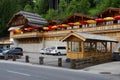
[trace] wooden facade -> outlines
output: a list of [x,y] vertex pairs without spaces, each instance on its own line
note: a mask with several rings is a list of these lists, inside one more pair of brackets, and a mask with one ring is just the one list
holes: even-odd
[[5,49],[9,48],[11,44],[14,44],[8,39],[10,38],[0,38],[0,48],[4,48]]
[[[10,32],[10,38],[14,38],[12,39],[16,40],[22,44],[29,44],[33,43],[38,44],[36,43],[41,44],[41,42],[44,46],[46,41],[58,41],[63,37],[65,36],[72,31],[75,32],[84,32],[88,33],[97,34],[105,36],[109,36],[109,37],[117,39],[119,42],[120,40],[120,20],[111,20],[105,21],[99,24],[100,23],[88,24],[83,24],[71,26],[68,26],[64,28],[59,28],[52,30],[43,30],[44,23],[46,23],[44,19],[43,18],[41,22],[40,20],[41,20],[38,16],[38,15],[30,13],[23,12],[19,12],[13,16],[8,25],[9,27],[10,28],[17,27],[13,29],[19,28],[19,29],[15,34],[14,30],[9,30]],[[80,20],[92,20],[95,18],[85,15],[83,15],[76,13],[72,15],[63,20],[64,21],[59,22],[55,21],[52,21],[49,23],[45,25],[50,25],[55,26],[60,23],[61,24],[66,24],[70,22],[80,22]],[[101,18],[108,17],[109,14],[109,17],[113,17],[117,15],[119,15],[120,9],[118,8],[109,8],[99,14],[98,16],[99,18],[101,14],[102,15]],[[39,29],[31,30],[25,30],[25,28],[28,28],[34,26],[38,26],[38,24],[40,28]],[[113,48],[115,44],[113,43],[112,43],[113,47],[112,45]],[[40,26],[42,22],[43,26]],[[105,45],[104,41],[103,44]],[[94,43],[89,43],[92,44]],[[79,57],[81,57],[80,55]]]
[[100,13],[99,12],[98,17],[104,18],[105,17],[113,17],[119,15],[120,15],[120,8],[108,7],[110,8],[108,8],[104,10]]

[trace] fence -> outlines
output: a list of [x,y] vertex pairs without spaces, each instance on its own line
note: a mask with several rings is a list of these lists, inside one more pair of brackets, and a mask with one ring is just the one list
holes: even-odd
[[89,57],[81,59],[71,59],[71,68],[74,69],[78,69],[83,68],[94,65],[103,63],[112,61],[112,56],[109,54],[103,54],[105,55],[100,55],[92,57]]

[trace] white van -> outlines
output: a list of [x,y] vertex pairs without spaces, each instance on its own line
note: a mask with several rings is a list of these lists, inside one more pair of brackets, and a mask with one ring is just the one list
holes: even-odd
[[64,46],[53,46],[55,47],[50,47],[50,49],[49,53],[55,55],[59,55],[66,54],[66,47]]

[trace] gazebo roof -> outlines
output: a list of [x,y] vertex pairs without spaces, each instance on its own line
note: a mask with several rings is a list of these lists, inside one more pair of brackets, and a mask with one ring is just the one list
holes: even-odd
[[98,17],[104,18],[105,17],[113,17],[117,15],[120,15],[120,8],[108,7],[108,8],[104,10],[100,13],[99,12]]
[[80,22],[78,21],[82,20],[95,19],[93,17],[86,15],[84,15],[79,13],[75,13],[71,15],[66,18],[62,21],[59,23],[64,24],[71,22]]
[[117,40],[106,36],[104,36],[93,34],[84,33],[78,32],[73,32],[71,33],[70,33],[66,36],[61,39],[61,41],[66,41],[70,36],[74,36],[82,40],[83,41],[92,40],[97,41],[101,41],[114,42],[119,42]]
[[[19,16],[23,16],[27,21],[27,24],[35,26],[37,25],[38,26],[42,26],[47,23],[47,21],[39,15],[35,13],[28,12],[24,11],[21,11],[19,12],[14,15],[13,16],[10,21],[9,20],[8,26],[11,27],[11,23],[15,20],[17,20],[15,19]],[[13,27],[13,26],[12,25],[12,27]]]

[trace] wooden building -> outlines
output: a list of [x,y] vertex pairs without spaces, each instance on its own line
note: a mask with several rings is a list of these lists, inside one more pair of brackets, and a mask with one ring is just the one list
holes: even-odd
[[60,22],[62,24],[66,24],[72,22],[78,22],[84,20],[90,20],[95,18],[91,16],[90,16],[77,13],[75,13],[71,15],[66,18]]
[[[25,51],[35,52],[39,52],[39,51],[41,48],[53,46],[58,45],[66,45],[66,42],[63,42],[59,41],[62,37],[66,35],[72,31],[75,32],[83,32],[88,33],[97,34],[105,36],[109,36],[109,37],[117,39],[119,42],[120,40],[120,16],[119,12],[120,8],[109,8],[104,11],[105,12],[100,13],[100,15],[105,15],[102,17],[98,16],[98,18],[94,19],[94,18],[89,16],[78,14],[74,14],[68,17],[62,21],[61,20],[60,24],[56,23],[51,26],[51,27],[42,27],[41,24],[43,22],[42,26],[43,25],[48,22],[46,21],[39,16],[39,20],[38,18],[38,14],[37,16],[33,16],[37,14],[35,14],[26,12],[20,12],[16,13],[10,21],[8,25],[9,26],[10,36],[14,41],[14,45],[16,46],[23,47]],[[39,26],[39,28],[35,29],[33,29],[29,28],[34,26]],[[120,48],[120,43],[118,43],[118,44],[115,51],[118,51],[119,46]],[[113,48],[115,46],[114,42],[113,44]],[[23,22],[21,21],[22,19],[23,21]],[[23,18],[18,18],[21,17]],[[35,49],[32,48],[34,47]],[[112,15],[111,13],[112,11]],[[45,30],[43,29],[45,28]],[[14,31],[15,30],[17,31]],[[114,49],[113,50],[114,52]]]
[[99,18],[109,17],[113,17],[119,15],[120,15],[120,8],[108,7],[108,8],[104,10],[100,13],[98,15]]
[[62,38],[61,41],[66,41],[67,43],[67,58],[72,59],[81,59],[89,57],[103,56],[105,57],[112,56],[112,42],[113,42],[117,43],[118,41],[114,39],[104,36],[92,34],[84,33],[76,32],[72,32]]
[[13,44],[9,39],[9,37],[2,37],[4,38],[0,38],[0,48],[6,49],[11,47],[9,46]]
[[[43,26],[47,23],[47,21],[39,15],[35,13],[25,12],[26,11],[21,11],[17,13],[13,15],[13,16],[9,22],[8,25],[9,29],[7,30],[10,31],[10,38],[13,42],[14,44],[11,46],[17,46],[21,47],[26,51],[30,51],[34,52],[38,50],[37,48],[43,45],[41,45],[41,40],[42,40],[41,36],[39,36],[39,34],[41,35],[43,33],[40,33],[39,32]],[[36,48],[33,48],[34,47]]]

